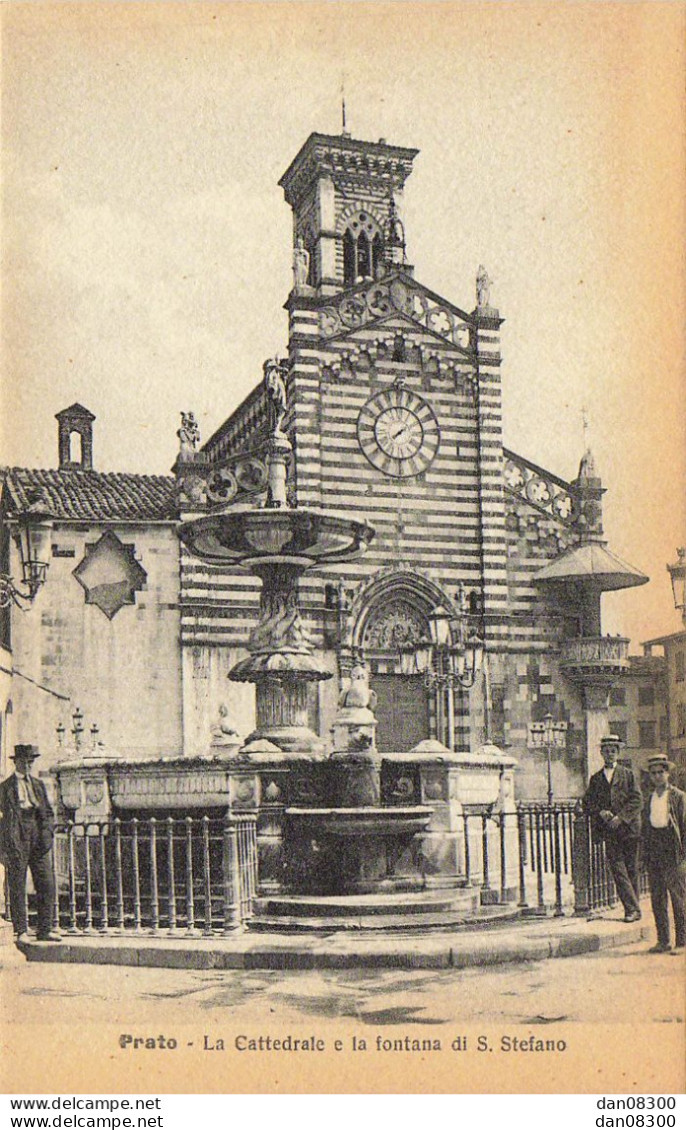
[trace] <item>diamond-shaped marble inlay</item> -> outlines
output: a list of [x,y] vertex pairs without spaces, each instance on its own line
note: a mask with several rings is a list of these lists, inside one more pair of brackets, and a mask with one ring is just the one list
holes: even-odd
[[111,620],[124,605],[135,604],[135,593],[142,589],[147,579],[147,573],[135,558],[135,545],[122,543],[115,533],[107,530],[97,542],[86,546],[85,556],[72,572],[84,589],[87,603],[94,604]]

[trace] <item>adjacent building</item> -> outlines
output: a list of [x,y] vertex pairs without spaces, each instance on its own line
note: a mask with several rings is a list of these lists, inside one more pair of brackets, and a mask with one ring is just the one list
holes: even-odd
[[646,654],[641,656],[633,655],[628,656],[628,665],[609,693],[609,732],[616,733],[624,744],[623,755],[639,770],[645,766],[650,755],[667,750],[669,726],[668,701],[668,672],[665,657],[658,655]]
[[[686,769],[686,629],[672,634],[647,641],[643,644],[645,656],[654,661],[661,661],[664,667],[666,684],[666,715],[665,722],[660,738],[662,752],[667,752],[670,758],[682,771]],[[653,648],[662,648],[663,659],[653,654]]]
[[64,755],[59,746],[84,747],[102,739],[109,749],[131,758],[181,752],[181,690],[179,642],[179,558],[173,478],[160,476],[99,472],[93,466],[93,415],[78,403],[58,413],[58,466],[53,469],[10,468],[5,472],[1,506],[3,532],[1,573],[16,579],[23,577],[17,535],[18,518],[38,503],[49,516],[46,533],[46,578],[31,603],[9,601],[1,620],[7,684],[3,708],[3,731],[8,737],[5,748],[14,741],[37,742],[43,754],[42,768]]

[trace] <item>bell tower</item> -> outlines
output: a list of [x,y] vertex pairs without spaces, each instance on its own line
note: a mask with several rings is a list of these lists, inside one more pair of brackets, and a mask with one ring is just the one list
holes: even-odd
[[404,229],[400,217],[402,193],[418,150],[388,145],[384,138],[375,143],[355,140],[345,133],[335,136],[312,133],[279,181],[293,213],[294,265],[294,291],[319,297],[335,294],[360,282],[382,276],[392,266],[401,266],[408,274],[413,272],[406,262]]

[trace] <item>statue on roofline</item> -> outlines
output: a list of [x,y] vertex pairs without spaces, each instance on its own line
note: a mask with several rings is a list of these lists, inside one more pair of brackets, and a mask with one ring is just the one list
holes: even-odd
[[192,459],[195,455],[197,445],[200,440],[200,430],[194,415],[192,412],[181,412],[181,426],[177,432],[180,443],[179,458],[182,461]]
[[487,309],[490,305],[490,289],[493,280],[490,279],[484,266],[480,265],[477,272],[476,283],[477,309]]
[[268,427],[270,436],[283,435],[282,426],[287,407],[286,378],[288,370],[288,362],[275,359],[266,360],[263,367],[267,397],[268,417]]

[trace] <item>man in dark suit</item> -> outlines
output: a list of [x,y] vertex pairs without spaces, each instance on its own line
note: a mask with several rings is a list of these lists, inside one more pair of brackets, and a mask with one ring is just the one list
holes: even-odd
[[604,839],[607,859],[611,869],[617,891],[625,912],[624,922],[635,922],[641,918],[638,891],[638,864],[641,823],[642,797],[632,769],[617,763],[621,742],[617,735],[611,734],[601,739],[600,748],[605,767],[591,777],[584,799],[584,807],[591,817],[594,833]]
[[15,745],[14,752],[15,773],[0,784],[0,856],[6,867],[9,888],[11,916],[19,945],[29,941],[26,902],[26,875],[30,869],[36,893],[37,907],[37,940],[42,941],[60,941],[60,936],[53,929],[54,899],[55,895],[52,856],[54,816],[44,783],[30,774],[31,766],[40,753],[34,745]]
[[[683,952],[686,936],[686,793],[669,784],[670,763],[665,755],[657,755],[649,759],[648,766],[652,791],[649,799],[644,827],[644,852],[648,871],[652,906],[657,932],[657,944],[649,951],[654,953]],[[675,950],[671,948],[668,901],[671,896],[675,930]]]

